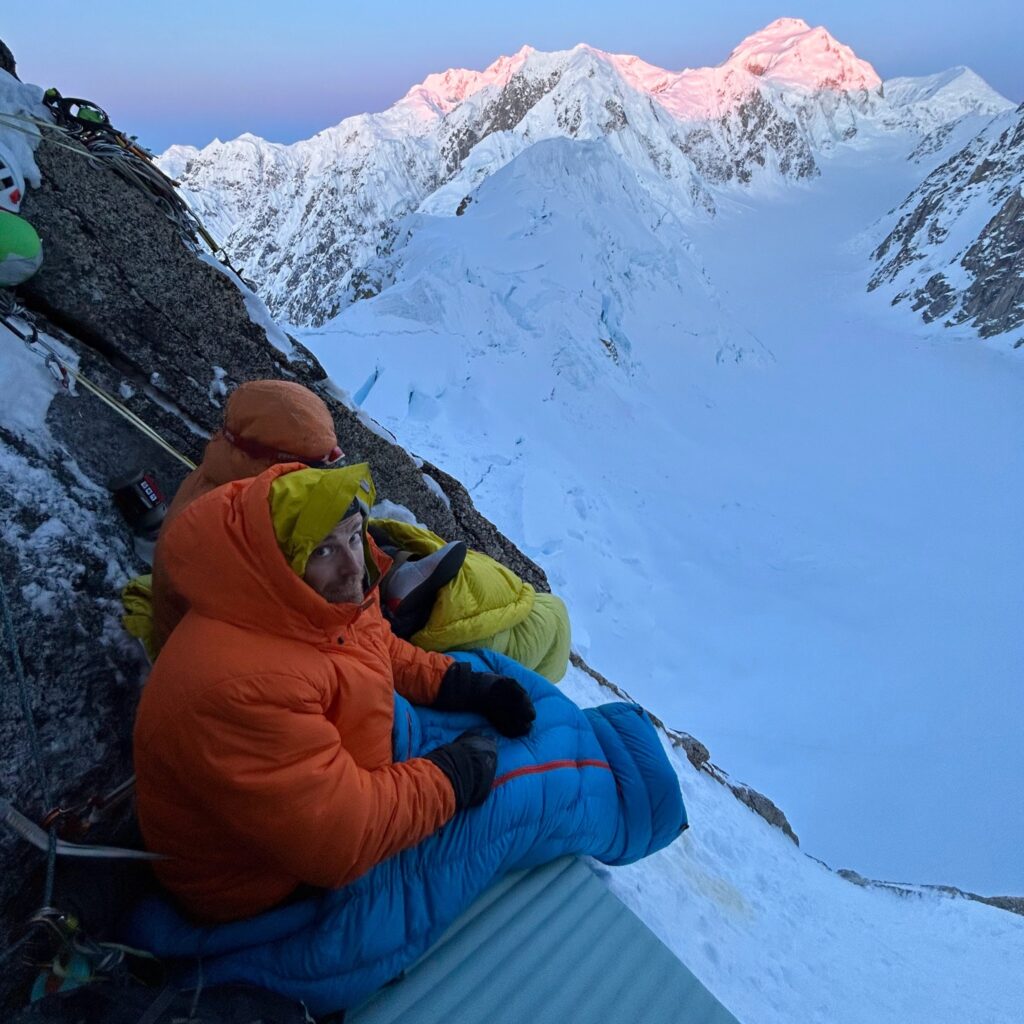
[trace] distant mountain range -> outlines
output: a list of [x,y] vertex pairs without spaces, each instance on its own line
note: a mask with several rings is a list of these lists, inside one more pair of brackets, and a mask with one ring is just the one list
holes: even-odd
[[[946,156],[954,143],[969,145],[955,165],[967,167],[975,153],[980,170],[920,185],[931,198],[910,196],[878,249],[872,288],[894,282],[898,299],[911,298],[929,316],[973,317],[984,332],[997,333],[1021,322],[1019,290],[1001,286],[995,311],[985,309],[991,260],[1004,268],[1006,247],[1013,244],[1021,174],[1020,155],[994,169],[984,155],[1006,131],[1013,135],[1013,105],[966,67],[923,78],[880,79],[872,67],[825,31],[797,19],[780,19],[744,40],[720,66],[674,72],[582,45],[552,54],[525,48],[480,72],[458,69],[430,76],[385,112],[349,118],[308,140],[284,147],[248,134],[202,148],[173,146],[160,157],[162,167],[181,182],[188,198],[277,316],[297,325],[321,325],[354,301],[376,294],[385,283],[380,271],[410,213],[451,216],[463,211],[482,182],[538,142],[559,137],[584,143],[603,139],[658,207],[681,219],[714,217],[722,205],[746,193],[789,187],[819,175],[822,161],[843,147],[868,147],[873,140],[891,140],[920,160]],[[931,217],[944,225],[964,216],[956,196],[970,185],[972,235],[953,252],[950,240],[957,232],[929,227]],[[956,273],[938,271],[938,262],[967,260]],[[982,208],[1004,211],[998,224],[989,225]],[[1020,268],[1013,261],[1008,275],[1020,282]]]

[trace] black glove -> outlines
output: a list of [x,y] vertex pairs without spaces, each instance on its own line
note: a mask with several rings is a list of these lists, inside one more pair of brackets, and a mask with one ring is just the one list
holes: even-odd
[[523,687],[512,678],[491,673],[472,671],[466,663],[456,661],[450,667],[443,678],[433,707],[443,711],[473,711],[483,715],[505,736],[516,737],[528,734],[537,715],[532,701]]
[[456,811],[482,804],[490,792],[497,765],[497,748],[495,739],[481,732],[465,732],[453,741],[431,751],[424,756],[443,771],[451,783],[455,794]]

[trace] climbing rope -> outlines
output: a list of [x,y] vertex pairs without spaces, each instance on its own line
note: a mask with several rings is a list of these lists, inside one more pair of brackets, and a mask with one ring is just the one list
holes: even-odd
[[0,126],[20,132],[36,140],[41,139],[41,128],[49,129],[51,133],[47,140],[50,144],[69,151],[79,156],[99,163],[101,159],[80,144],[73,145],[57,137],[66,134],[54,123],[29,116],[6,111],[0,111]]
[[12,314],[27,319],[27,314],[10,301],[5,309],[0,298],[0,321],[17,337],[26,343],[30,351],[42,358],[57,380],[66,389],[71,378],[93,394],[148,438],[193,471],[197,464],[179,451],[143,420],[115,397],[87,377],[55,351],[53,347],[41,338],[34,325],[29,320],[27,334],[9,321]]

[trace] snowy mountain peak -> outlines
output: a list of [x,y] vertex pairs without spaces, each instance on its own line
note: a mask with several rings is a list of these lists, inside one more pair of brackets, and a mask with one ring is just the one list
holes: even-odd
[[799,18],[780,18],[743,40],[732,52],[722,67],[739,68],[757,77],[764,77],[784,86],[814,90],[829,89],[842,91],[876,90],[882,81],[871,64],[857,57],[850,47],[838,42],[823,26],[813,27]]
[[897,108],[929,108],[935,112],[941,112],[948,121],[967,112],[992,116],[1013,110],[1014,104],[995,90],[969,67],[956,66],[942,72],[928,76],[891,78],[884,82],[884,94],[890,105]]
[[504,87],[515,73],[520,70],[530,55],[536,52],[533,47],[525,45],[512,56],[501,56],[482,72],[461,68],[451,68],[443,72],[429,75],[423,82],[409,90],[405,99],[417,101],[428,100],[442,114],[446,114],[474,94],[489,86]]
[[160,166],[171,178],[176,180],[184,174],[189,162],[199,155],[200,151],[197,147],[190,145],[176,144],[168,148],[160,157]]

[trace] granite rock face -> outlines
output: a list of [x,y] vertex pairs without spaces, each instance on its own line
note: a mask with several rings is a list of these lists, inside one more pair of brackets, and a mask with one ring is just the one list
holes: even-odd
[[985,337],[1019,327],[1024,321],[1024,192],[1020,189],[1011,192],[997,213],[988,223],[962,258],[961,264],[974,278],[962,297],[962,315],[978,327],[979,333]]
[[[85,371],[113,393],[128,394],[125,403],[192,460],[200,459],[206,438],[219,426],[226,391],[243,381],[264,378],[292,379],[318,392],[331,409],[349,460],[370,462],[381,494],[410,508],[423,521],[444,536],[472,535],[476,546],[499,558],[509,557],[532,584],[547,590],[545,575],[475,512],[468,500],[446,503],[426,481],[416,461],[366,418],[348,406],[309,351],[278,330],[273,345],[264,326],[250,318],[247,302],[266,313],[261,303],[213,261],[190,250],[152,201],[108,168],[43,142],[36,154],[44,184],[27,196],[22,210],[43,238],[46,256],[42,270],[21,289],[26,303],[81,343]],[[165,463],[170,486],[176,484],[182,472]],[[100,451],[100,462],[109,466],[110,448]],[[87,450],[81,455],[89,468],[92,456]]]

